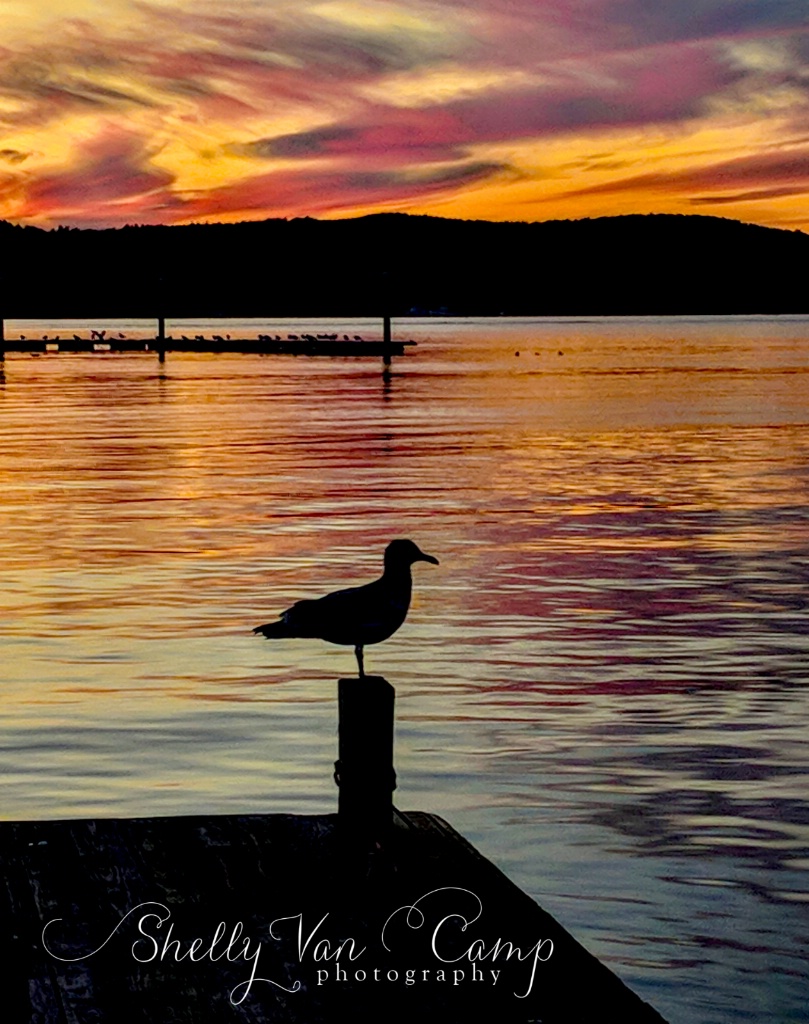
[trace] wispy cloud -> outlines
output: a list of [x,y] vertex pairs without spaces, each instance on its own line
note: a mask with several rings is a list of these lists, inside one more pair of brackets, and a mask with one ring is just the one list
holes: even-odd
[[[661,209],[745,202],[769,222],[800,220],[804,177],[797,161],[767,161],[773,148],[809,131],[809,41],[803,0],[690,0],[653,5],[644,0],[405,0],[156,0],[152,2],[56,0],[45,6],[10,0],[4,48],[0,48],[0,160],[10,173],[0,195],[0,215],[38,223],[119,223],[122,216],[169,222],[197,217],[326,214],[388,207],[427,210],[453,199],[469,212],[504,218],[524,215],[529,181],[537,217],[553,202],[555,215],[610,211],[607,199],[655,198]],[[579,158],[586,150],[607,152],[603,159]],[[708,139],[709,157],[698,152]]]
[[44,172],[28,179],[18,180],[16,185],[21,219],[45,217],[57,221],[96,225],[134,223],[151,217],[157,210],[170,210],[176,202],[169,188],[174,179],[172,173],[156,168],[151,161],[152,154],[144,140],[111,126],[81,146],[79,159],[67,167]]
[[711,196],[693,195],[690,201],[699,204],[722,203],[758,200],[809,193],[809,147],[805,146],[788,152],[770,152],[713,163],[699,167],[637,175],[572,191],[568,195],[602,195],[623,192],[638,193],[654,191],[675,191],[689,193],[713,190],[718,194]]
[[509,175],[512,169],[498,164],[471,161],[454,166],[445,166],[411,172],[400,170],[361,170],[329,171],[313,175],[303,170],[253,176],[241,182],[206,191],[195,196],[187,196],[184,201],[183,219],[201,220],[220,219],[248,219],[257,212],[270,216],[293,216],[304,208],[315,215],[338,212],[369,204],[382,204],[387,208],[394,208],[417,197],[428,197],[456,187],[467,187],[498,175]]

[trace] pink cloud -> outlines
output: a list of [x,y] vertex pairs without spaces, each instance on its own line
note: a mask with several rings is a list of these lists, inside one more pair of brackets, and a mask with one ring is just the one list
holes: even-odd
[[702,47],[686,46],[671,54],[667,48],[656,48],[628,60],[625,56],[589,62],[589,67],[569,64],[538,84],[498,88],[442,104],[435,103],[417,108],[398,108],[375,104],[356,105],[353,116],[324,128],[279,137],[262,139],[239,147],[242,153],[262,158],[298,158],[330,156],[355,162],[372,160],[389,165],[459,159],[474,143],[538,137],[553,134],[678,121],[700,115],[704,98],[734,82],[735,74]]
[[498,140],[514,137],[540,136],[545,134],[681,121],[704,114],[704,99],[716,94],[735,82],[739,75],[718,58],[712,48],[700,45],[654,48],[637,53],[566,64],[547,85],[497,92],[456,102],[445,109],[468,127],[471,138]]
[[[81,154],[73,165],[40,173],[29,163],[5,183],[7,194],[25,193],[20,219],[48,217],[72,222],[166,221],[246,212],[250,217],[279,211],[326,212],[370,204],[398,204],[453,187],[460,190],[498,171],[473,159],[475,145],[682,123],[710,116],[712,99],[728,92],[736,99],[745,91],[786,85],[796,99],[784,118],[804,132],[809,101],[801,71],[809,62],[809,45],[798,30],[805,18],[793,0],[694,0],[655,5],[645,0],[446,0],[440,5],[410,0],[425,29],[386,28],[384,20],[361,27],[322,17],[308,0],[292,5],[230,3],[221,12],[141,3],[129,5],[143,20],[127,37],[114,21],[61,23],[50,42],[0,51],[0,96],[10,97],[20,109],[5,117],[18,125],[53,125],[73,110],[97,116],[98,132],[86,142],[76,141]],[[248,181],[177,196],[172,175],[154,166],[148,141],[110,124],[125,124],[132,108],[153,107],[156,131],[174,131],[181,122],[232,124],[230,153],[258,161],[309,160],[311,170],[258,173]],[[656,189],[707,193],[693,202],[719,202],[732,186],[752,200],[799,187],[796,179],[736,168],[738,185],[715,181],[710,174],[637,176],[570,195]],[[376,99],[391,74],[425,75],[449,64],[453,70],[503,72],[503,84],[442,102],[428,99],[411,108]],[[777,37],[790,59],[789,67],[747,69],[729,63],[725,41]],[[290,110],[324,127],[257,140],[251,132],[260,115]],[[10,149],[0,159],[13,164],[17,151]],[[729,176],[737,165],[724,161]]]
[[[809,189],[809,151],[805,148],[797,151],[776,151],[717,162],[706,167],[648,173],[571,191],[566,196],[577,196],[655,191],[676,192],[691,192],[714,189],[729,193],[742,188],[745,201],[755,198],[771,198],[775,194],[798,194]],[[734,201],[730,193],[727,201]]]
[[752,190],[745,192],[694,197],[689,199],[690,205],[719,205],[743,202],[753,202],[800,195],[809,195],[809,182],[803,185],[787,186],[777,186]]
[[471,162],[412,175],[392,171],[333,171],[320,173],[287,171],[259,175],[230,186],[225,186],[192,196],[186,196],[176,219],[185,221],[239,215],[249,219],[259,214],[263,216],[285,216],[321,213],[352,208],[368,203],[406,204],[417,198],[436,194],[461,185],[468,185],[508,171],[503,165],[481,162]]
[[168,189],[173,180],[173,175],[149,163],[150,153],[143,140],[136,135],[109,127],[83,145],[79,162],[66,169],[43,174],[26,182],[23,206],[19,216],[26,219],[65,219],[75,223],[75,215],[85,218],[91,209],[96,220],[103,221],[109,216],[116,217],[116,206],[123,202],[136,204],[127,208],[126,217],[133,220],[132,211],[141,206],[145,197],[149,197],[149,205],[153,205],[156,193],[169,198]]

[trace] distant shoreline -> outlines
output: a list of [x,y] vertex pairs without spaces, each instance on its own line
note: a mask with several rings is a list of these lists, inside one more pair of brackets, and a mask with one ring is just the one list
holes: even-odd
[[641,215],[535,223],[464,221],[396,214],[381,214],[355,219],[324,221],[308,219],[165,227],[48,231],[0,222],[2,285],[0,315],[6,319],[57,318],[253,318],[275,319],[439,316],[443,317],[518,316],[586,318],[693,315],[694,308],[708,311],[701,315],[764,316],[802,315],[807,301],[800,271],[809,261],[809,234],[696,215]]

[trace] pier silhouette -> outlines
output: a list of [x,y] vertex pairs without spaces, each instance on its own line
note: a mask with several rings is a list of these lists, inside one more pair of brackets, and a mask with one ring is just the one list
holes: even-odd
[[215,335],[175,336],[166,332],[165,318],[160,318],[154,336],[130,337],[101,330],[92,330],[85,334],[72,333],[70,337],[21,335],[11,339],[0,319],[0,358],[8,353],[35,354],[52,353],[124,353],[155,352],[164,357],[166,353],[200,353],[356,357],[381,357],[388,366],[392,357],[403,355],[407,349],[416,345],[416,341],[391,339],[389,320],[383,330],[383,339],[340,336],[335,332],[314,334],[288,334],[284,339],[278,335],[260,334],[255,337],[236,337]]
[[9,967],[4,986],[5,1020],[49,1024],[126,1021],[135,1024],[270,1024],[415,1020],[445,1024],[478,1020],[552,1024],[593,1024],[606,1020],[630,1024],[665,1024],[664,1019],[438,816],[393,807],[393,687],[380,676],[339,680],[339,813],[320,815],[269,814],[9,822],[0,822],[0,962]]

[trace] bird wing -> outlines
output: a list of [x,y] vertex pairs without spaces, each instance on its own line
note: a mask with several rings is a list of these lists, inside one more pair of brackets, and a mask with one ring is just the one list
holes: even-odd
[[379,642],[390,636],[404,622],[409,602],[409,593],[399,601],[385,582],[381,579],[366,585],[334,592],[319,599],[299,601],[281,615],[288,636],[320,638],[334,643],[354,645]]
[[298,630],[306,630],[305,635],[330,640],[334,637],[340,637],[336,642],[355,643],[354,635],[369,616],[373,614],[374,603],[372,594],[373,584],[347,589],[331,593],[319,599],[301,601],[292,606],[283,616],[288,625]]
[[288,609],[281,613],[276,621],[254,628],[253,632],[262,634],[268,638],[321,638],[320,625],[322,617],[316,610],[319,600],[306,599],[297,602]]
[[377,615],[374,610],[378,602],[367,591],[371,585],[337,591],[318,599],[302,599],[280,614],[278,621],[258,627],[254,630],[269,638],[318,638],[337,643],[354,644],[362,642],[358,637],[363,631],[363,623],[369,618],[376,619]]

